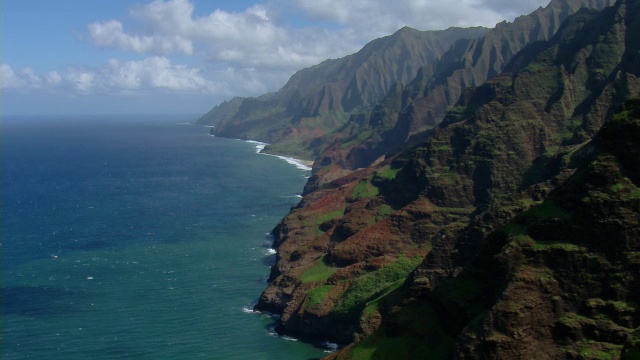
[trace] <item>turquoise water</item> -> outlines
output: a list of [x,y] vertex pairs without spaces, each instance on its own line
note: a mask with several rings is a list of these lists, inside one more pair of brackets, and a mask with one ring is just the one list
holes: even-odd
[[4,118],[2,125],[2,359],[304,359],[325,356],[324,350],[301,342],[275,336],[271,317],[249,311],[265,286],[265,280],[271,260],[268,233],[297,200],[308,174],[280,159],[255,153],[255,144],[208,136],[208,128],[178,124],[180,118],[93,118]]

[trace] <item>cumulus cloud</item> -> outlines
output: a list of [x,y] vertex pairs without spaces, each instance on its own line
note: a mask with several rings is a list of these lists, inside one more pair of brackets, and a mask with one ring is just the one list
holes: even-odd
[[160,57],[156,56],[139,61],[132,61],[122,62],[115,59],[111,59],[102,70],[101,74],[104,81],[104,85],[112,89],[135,90],[146,88],[157,89],[162,89],[176,91],[186,91],[207,90],[209,86],[208,82],[202,75],[200,70],[183,65],[174,65],[165,57]]
[[409,26],[424,30],[434,30],[443,29],[453,26],[491,26],[503,20],[512,20],[514,16],[534,11],[538,6],[547,4],[549,0],[528,0],[522,1],[500,0],[462,0],[452,1],[426,0],[398,1],[390,5],[386,0],[355,0],[351,1],[333,0],[294,0],[295,5],[301,9],[309,18],[334,22],[347,26],[362,34],[384,34],[392,32],[403,26]]
[[81,38],[96,47],[120,50],[131,54],[129,60],[112,58],[98,67],[72,66],[46,73],[38,73],[28,67],[17,69],[2,63],[2,89],[53,91],[78,95],[101,94],[117,94],[190,93],[221,99],[237,95],[253,96],[276,90],[297,70],[317,64],[329,58],[338,58],[355,52],[374,38],[390,34],[403,26],[410,26],[421,30],[442,29],[452,26],[492,25],[505,19],[512,20],[515,16],[530,12],[549,0],[458,0],[451,2],[431,0],[400,0],[393,3],[383,0],[265,0],[261,3],[236,12],[217,10],[205,14],[197,13],[193,0],[154,0],[131,8],[127,16],[119,19],[105,19],[89,24]]
[[201,70],[183,65],[175,65],[166,57],[155,56],[138,61],[120,61],[116,59],[110,59],[103,65],[97,68],[75,67],[69,67],[61,71],[56,71],[45,74],[37,74],[29,68],[16,71],[8,64],[2,64],[2,89],[41,89],[70,91],[77,94],[102,93],[124,93],[132,91],[149,91],[162,90],[180,92],[190,91],[203,92],[211,92],[213,83],[204,77]]
[[9,64],[2,64],[0,76],[2,87],[4,89],[41,89],[50,82],[50,79],[55,81],[54,77],[41,77],[35,73],[35,71],[29,67],[26,67],[19,70],[14,70]]
[[130,10],[131,18],[139,32],[125,32],[122,22],[115,20],[93,23],[88,26],[88,39],[94,44],[101,47],[110,47],[138,53],[198,55],[206,61],[230,64],[236,67],[277,69],[297,69],[315,64],[332,57],[343,56],[356,50],[362,42],[349,41],[350,37],[317,29],[306,28],[293,30],[277,23],[270,7],[263,5],[255,5],[241,12],[229,12],[217,10],[205,16],[194,17],[194,4],[187,0],[156,0],[148,4],[136,6]]
[[[367,42],[374,38],[389,34],[404,26],[410,26],[420,29],[442,29],[452,26],[489,26],[508,18],[531,11],[548,0],[525,0],[516,2],[505,0],[459,0],[452,2],[429,0],[396,1],[392,6],[386,0],[270,0],[238,12],[228,12],[219,9],[202,16],[195,16],[195,4],[190,0],[155,0],[149,3],[135,6],[129,10],[129,31],[119,19],[93,23],[88,26],[87,37],[94,45],[138,53],[160,55],[193,55],[208,63],[215,63],[240,69],[256,68],[268,71],[287,69],[290,75],[293,71],[316,64],[330,58],[341,57],[356,51]],[[293,26],[286,22],[287,16],[307,19],[304,26]],[[323,29],[314,26],[314,20],[322,22]]]
[[155,53],[160,54],[179,53],[189,55],[193,54],[193,46],[190,40],[185,39],[178,35],[161,36],[150,36],[132,35],[126,34],[123,30],[123,26],[119,21],[112,20],[100,23],[93,23],[88,26],[89,37],[94,44],[103,47],[115,47],[126,51],[130,51],[138,53]]

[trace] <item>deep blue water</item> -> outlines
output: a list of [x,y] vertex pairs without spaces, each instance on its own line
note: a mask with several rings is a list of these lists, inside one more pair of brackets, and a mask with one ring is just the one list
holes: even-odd
[[298,200],[307,173],[280,159],[255,153],[255,144],[209,136],[207,127],[177,124],[190,118],[145,117],[25,118],[2,118],[2,235],[2,359],[295,359],[318,358],[325,351],[304,343],[277,337],[272,330],[273,321],[269,316],[248,311],[264,289],[270,261],[268,233]]

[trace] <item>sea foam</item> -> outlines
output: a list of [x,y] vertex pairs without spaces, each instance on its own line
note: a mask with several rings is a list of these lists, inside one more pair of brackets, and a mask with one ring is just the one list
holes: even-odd
[[255,144],[256,153],[269,156],[273,156],[281,159],[301,170],[306,171],[311,171],[313,167],[306,165],[304,161],[291,157],[284,156],[265,153],[263,151],[268,144],[261,142],[253,140],[247,140],[248,143]]

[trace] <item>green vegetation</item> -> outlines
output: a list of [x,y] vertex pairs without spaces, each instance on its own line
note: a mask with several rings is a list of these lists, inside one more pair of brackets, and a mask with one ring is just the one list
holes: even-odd
[[569,252],[582,251],[586,250],[582,247],[571,243],[565,243],[549,241],[544,241],[538,240],[534,246],[534,249],[539,250],[552,249],[559,250],[563,250]]
[[320,217],[317,221],[318,224],[321,224],[329,220],[331,220],[344,215],[344,213],[345,209],[340,209],[324,215]]
[[364,129],[363,131],[348,138],[341,144],[341,149],[343,149],[353,147],[363,142],[372,134],[372,130],[370,129]]
[[577,353],[579,354],[580,358],[587,359],[610,360],[616,359],[620,359],[620,356],[623,346],[604,342],[590,341],[582,341],[577,344],[579,349]]
[[377,196],[380,192],[380,189],[371,183],[369,180],[366,179],[359,182],[354,189],[352,194],[352,198],[357,199],[368,198]]
[[620,180],[622,181],[611,186],[610,185],[609,191],[614,194],[620,194],[621,196],[628,197],[632,199],[636,199],[640,197],[640,188],[636,187],[632,181],[626,177]]
[[318,282],[323,282],[327,280],[332,275],[337,271],[337,268],[326,265],[325,261],[326,255],[324,255],[314,262],[312,266],[305,271],[300,277],[300,279],[303,283]]
[[329,292],[333,287],[333,285],[323,285],[312,289],[307,292],[306,305],[309,306],[313,306],[321,303],[326,297]]
[[624,185],[620,183],[616,184],[615,184],[610,187],[610,191],[616,193],[623,189],[624,187]]
[[312,228],[316,228],[316,232],[319,234],[325,233],[318,227],[322,224],[327,221],[335,219],[344,215],[345,208],[341,208],[343,209],[336,210],[332,212],[320,215],[319,217],[310,219],[306,219],[304,222],[305,227]]
[[390,165],[385,166],[379,169],[375,172],[376,176],[384,180],[390,180],[394,179],[397,175],[401,168],[394,168]]
[[392,207],[386,204],[384,204],[379,207],[377,212],[379,216],[386,216],[391,215],[394,211]]
[[365,307],[367,301],[375,299],[384,293],[388,293],[392,287],[397,287],[397,282],[405,279],[415,268],[423,258],[415,257],[411,259],[403,256],[394,262],[382,268],[362,276],[353,281],[351,287],[347,290],[334,310],[335,314],[345,317],[357,317]]

